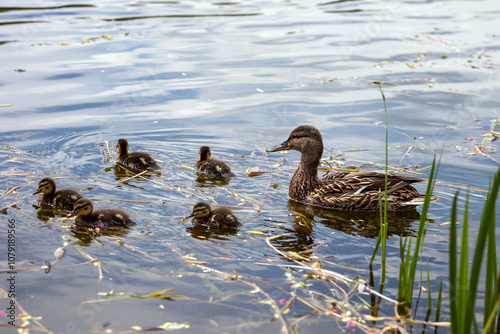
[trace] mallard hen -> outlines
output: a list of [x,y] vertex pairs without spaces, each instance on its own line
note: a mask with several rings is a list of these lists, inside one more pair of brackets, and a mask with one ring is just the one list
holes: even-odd
[[[293,176],[289,186],[289,195],[292,199],[307,204],[330,209],[353,211],[378,211],[380,207],[380,198],[384,198],[385,173],[376,171],[362,172],[339,172],[327,175],[321,179],[317,177],[319,164],[323,151],[323,143],[321,134],[314,126],[303,125],[294,129],[287,140],[281,144],[266,151],[273,152],[285,150],[295,150],[302,153],[301,160],[297,170]],[[421,178],[397,175],[389,172],[387,182],[387,206],[389,211],[399,210],[422,204],[425,196],[417,191],[411,184],[423,181]],[[434,201],[438,198],[434,196],[430,199]]]

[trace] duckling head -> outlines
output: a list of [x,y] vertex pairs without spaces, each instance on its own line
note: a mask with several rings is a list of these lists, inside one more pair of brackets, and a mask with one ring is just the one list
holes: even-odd
[[93,210],[93,205],[91,200],[86,198],[81,198],[75,203],[73,207],[73,211],[68,214],[67,217],[80,216],[87,216],[91,214]]
[[211,152],[209,147],[207,146],[203,146],[200,148],[199,155],[199,161],[204,161],[209,160],[211,156]]
[[211,212],[211,208],[209,204],[205,202],[200,202],[196,204],[195,203],[192,214],[188,217],[192,217],[201,218],[208,216]]
[[38,189],[33,195],[37,194],[42,193],[45,195],[52,194],[56,191],[56,184],[54,180],[50,178],[45,178],[41,180],[38,185]]
[[294,150],[298,151],[302,153],[307,153],[313,151],[323,152],[323,144],[322,137],[318,129],[313,126],[309,125],[301,125],[293,130],[290,135],[288,139],[281,144],[266,150],[268,152],[273,152],[287,150]]
[[125,139],[119,139],[117,142],[117,144],[116,149],[119,156],[128,154],[128,149],[129,149],[128,145],[128,141]]

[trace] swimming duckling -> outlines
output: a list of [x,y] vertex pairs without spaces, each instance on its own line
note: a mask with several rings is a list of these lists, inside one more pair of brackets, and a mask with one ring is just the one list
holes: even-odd
[[[303,125],[294,129],[287,140],[280,145],[271,148],[266,152],[273,152],[285,150],[295,150],[302,153],[301,160],[297,170],[293,176],[289,186],[289,196],[293,199],[307,204],[330,209],[353,211],[379,211],[379,195],[383,199],[385,172],[340,172],[327,175],[322,179],[318,179],[317,170],[323,151],[323,144],[322,137],[318,129],[309,125]],[[408,209],[424,202],[425,195],[419,193],[411,184],[424,180],[414,177],[402,176],[390,173],[387,180],[387,206],[389,211]],[[436,201],[437,197],[433,196],[431,200]]]
[[231,171],[230,167],[226,162],[219,160],[215,159],[211,159],[211,153],[210,148],[206,146],[201,146],[199,153],[199,160],[195,163],[195,168],[197,172],[203,173],[210,177],[231,177],[236,176]]
[[237,218],[229,208],[223,207],[216,208],[212,211],[210,204],[203,202],[199,202],[194,206],[192,214],[187,217],[194,217],[191,222],[196,226],[201,225],[213,228],[235,228],[242,225]]
[[86,198],[82,198],[74,204],[73,210],[67,217],[77,216],[75,220],[76,225],[95,228],[95,227],[108,228],[130,227],[136,225],[124,211],[119,209],[103,209],[93,212],[93,204],[91,200]]
[[145,152],[136,152],[128,153],[128,141],[125,139],[119,139],[117,143],[116,149],[118,153],[117,161],[121,163],[126,166],[136,169],[149,170],[160,170],[161,168],[150,154]]
[[56,191],[56,185],[55,181],[51,178],[45,178],[38,182],[38,189],[33,195],[42,193],[38,200],[40,202],[43,204],[52,206],[57,208],[61,208],[65,209],[72,210],[74,205],[76,201],[83,197],[80,192],[74,189],[64,189]]

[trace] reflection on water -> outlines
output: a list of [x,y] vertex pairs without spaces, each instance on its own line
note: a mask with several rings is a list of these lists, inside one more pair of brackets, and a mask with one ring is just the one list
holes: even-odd
[[225,177],[221,176],[216,178],[210,177],[203,173],[196,173],[196,178],[197,186],[202,187],[207,187],[224,186],[228,185],[231,179],[231,177]]
[[222,229],[218,228],[210,228],[205,226],[199,225],[188,227],[187,226],[186,230],[193,238],[202,239],[211,239],[221,241],[228,240],[227,236],[237,235],[238,231],[238,228],[226,228]]
[[[356,235],[369,238],[377,238],[379,233],[380,225],[380,213],[376,212],[352,212],[329,210],[303,204],[290,199],[288,202],[288,209],[293,213],[298,213],[296,220],[297,223],[302,222],[309,226],[313,226],[318,223],[323,224],[329,228],[342,232],[349,235]],[[393,235],[398,236],[413,234],[414,230],[411,226],[412,223],[420,221],[420,213],[414,208],[387,213],[388,229],[387,233],[388,237]],[[315,217],[321,218],[319,221]]]
[[41,203],[38,205],[33,204],[33,208],[38,211],[37,212],[37,216],[38,220],[45,222],[52,220],[57,217],[60,218],[66,217],[70,211],[64,210],[65,209],[55,208]]
[[109,172],[113,171],[115,176],[115,180],[125,184],[130,185],[130,183],[124,180],[130,179],[134,178],[133,179],[140,182],[141,179],[146,179],[146,180],[154,178],[154,177],[161,178],[161,171],[149,171],[144,172],[143,170],[136,170],[132,168],[128,167],[124,167],[121,163],[117,162],[114,165],[104,168],[104,172]]
[[[358,236],[369,238],[377,238],[380,230],[380,214],[376,212],[352,212],[329,210],[303,204],[290,199],[288,201],[288,209],[293,217],[292,224],[281,228],[281,231],[286,235],[273,241],[276,247],[282,250],[288,251],[301,252],[306,251],[312,247],[318,237],[316,231],[318,224],[321,224],[329,229],[341,232],[347,235]],[[416,208],[411,208],[413,209],[393,212],[388,212],[388,238],[391,236],[402,236],[413,235],[415,231],[411,224],[419,221],[420,215]]]
[[167,18],[165,19],[186,18],[193,18],[216,17],[238,17],[257,16],[263,14],[257,13],[247,13],[245,14],[227,13],[225,14],[192,14],[180,15],[182,14],[176,15],[157,15],[145,16],[129,17],[125,17],[109,19],[104,19],[104,21],[128,21],[148,19]]
[[94,242],[102,246],[103,242],[100,240],[110,237],[118,237],[118,239],[124,239],[130,231],[127,229],[108,229],[101,231],[97,233],[94,228],[83,227],[77,226],[73,224],[70,231],[70,235],[77,240],[76,243],[78,245],[87,247]]

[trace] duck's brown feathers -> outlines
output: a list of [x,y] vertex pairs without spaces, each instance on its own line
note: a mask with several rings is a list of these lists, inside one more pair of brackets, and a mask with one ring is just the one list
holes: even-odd
[[56,184],[54,180],[50,178],[44,178],[39,182],[38,186],[38,190],[33,194],[43,194],[37,199],[40,203],[58,208],[72,210],[74,205],[79,199],[83,197],[81,193],[74,189],[63,189],[56,191]]
[[119,139],[117,143],[117,148],[118,156],[117,161],[124,165],[135,169],[146,170],[160,170],[161,168],[150,154],[146,152],[136,152],[128,153],[128,144],[127,140],[123,139]]
[[226,162],[219,160],[211,158],[210,147],[204,146],[200,148],[199,156],[199,160],[195,164],[195,168],[197,172],[202,173],[210,177],[216,178],[221,177],[231,177],[236,176],[231,171],[230,166]]
[[[326,208],[351,211],[378,211],[380,207],[380,200],[384,198],[385,172],[341,172],[330,174],[321,179],[317,178],[317,169],[323,150],[323,145],[321,135],[315,127],[304,125],[293,130],[287,141],[269,150],[271,152],[289,149],[298,151],[302,153],[301,162],[290,183],[289,195],[292,199],[309,204]],[[424,203],[424,195],[420,193],[410,184],[424,180],[414,177],[410,177],[389,173],[387,177],[387,203],[389,211],[393,211],[403,209]],[[434,195],[431,200],[437,200]]]
[[[349,211],[378,211],[380,207],[380,199],[383,199],[385,176],[384,172],[344,172],[327,175],[328,176],[320,180],[318,186],[303,199],[296,199],[313,204]],[[408,205],[417,205],[423,203],[423,197],[411,184],[415,182],[419,182],[423,181],[422,179],[392,174],[388,174],[387,187],[387,192],[388,210],[393,211],[408,208]]]
[[204,202],[200,202],[195,205],[193,209],[192,220],[193,225],[198,226],[206,226],[212,228],[235,228],[242,225],[241,224],[238,219],[229,208],[223,207],[219,207],[212,210],[209,204]]
[[130,219],[127,213],[120,209],[104,209],[93,211],[93,206],[92,201],[86,198],[82,198],[75,203],[73,210],[67,217],[77,216],[75,220],[76,225],[84,227],[91,227],[93,228],[98,227],[98,223],[102,223],[104,229],[111,228],[117,228],[130,227],[136,225],[136,223]]

